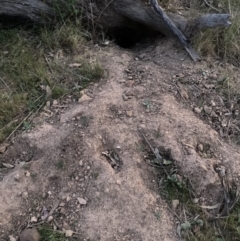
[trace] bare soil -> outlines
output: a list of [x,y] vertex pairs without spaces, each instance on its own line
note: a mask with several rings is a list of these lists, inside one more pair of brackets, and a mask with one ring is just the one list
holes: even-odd
[[[161,198],[158,187],[158,170],[151,166],[142,148],[143,142],[139,130],[146,136],[153,146],[164,152],[168,152],[179,170],[179,176],[188,178],[200,203],[206,205],[215,204],[219,197],[221,186],[218,170],[223,170],[224,177],[230,182],[238,183],[240,175],[240,148],[237,143],[239,118],[236,114],[239,110],[239,105],[230,99],[225,100],[225,96],[215,88],[225,66],[221,66],[212,60],[205,60],[199,63],[191,62],[185,52],[168,39],[160,39],[153,43],[140,45],[133,50],[124,50],[112,45],[105,47],[90,46],[105,70],[105,77],[98,83],[92,84],[84,92],[80,101],[76,102],[72,96],[68,96],[43,111],[35,120],[35,127],[30,131],[15,137],[4,153],[0,155],[0,187],[0,240],[9,240],[9,235],[16,237],[28,225],[41,221],[41,212],[44,206],[49,210],[57,203],[57,207],[50,222],[56,228],[75,231],[74,236],[65,240],[131,240],[135,241],[164,240],[179,240],[177,233],[178,220],[169,210],[167,202]],[[119,157],[111,160],[106,156],[112,153]],[[14,168],[6,168],[3,163],[11,164]],[[240,72],[233,69],[234,75],[239,76]],[[230,117],[232,125],[223,123],[229,123]]]

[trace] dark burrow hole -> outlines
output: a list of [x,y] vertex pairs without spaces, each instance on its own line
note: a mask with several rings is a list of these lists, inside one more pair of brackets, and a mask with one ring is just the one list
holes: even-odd
[[147,28],[143,26],[136,27],[120,26],[122,27],[117,27],[109,28],[106,34],[109,40],[113,41],[119,46],[123,48],[130,49],[134,47],[138,44],[144,43],[148,43],[150,44],[155,39],[160,36],[162,37],[164,36],[155,31],[148,29]]

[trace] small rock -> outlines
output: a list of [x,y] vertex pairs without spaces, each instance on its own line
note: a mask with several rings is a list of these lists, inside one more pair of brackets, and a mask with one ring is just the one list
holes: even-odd
[[124,101],[127,101],[129,99],[128,96],[127,97],[124,93],[122,96]]
[[25,174],[26,177],[30,177],[30,172],[26,171]]
[[66,212],[65,208],[61,208],[60,211],[61,214],[64,214]]
[[197,149],[198,147],[198,150],[202,152],[204,149],[202,144],[198,144]]
[[196,107],[194,108],[194,112],[198,113],[199,114],[200,114],[202,110],[200,108]]
[[126,115],[129,117],[132,117],[133,115],[133,111],[126,111]]
[[127,82],[123,79],[122,79],[117,82],[121,83],[123,83]]
[[175,199],[177,200],[172,200],[172,206],[173,210],[177,210],[175,209],[177,208],[179,204],[179,200]]
[[199,198],[193,198],[192,201],[193,203],[197,204],[199,202]]
[[81,90],[80,93],[81,96],[85,94],[86,92],[86,90]]
[[51,222],[53,220],[53,216],[49,216],[47,219],[47,222]]
[[214,108],[216,105],[216,104],[212,99],[211,104]]
[[26,199],[28,198],[28,192],[23,192],[22,195],[23,198]]
[[225,120],[222,120],[221,125],[223,127],[227,127],[228,124],[227,120],[223,119]]
[[72,229],[71,228],[68,223],[67,224],[64,220],[63,222],[63,229],[68,230]]
[[17,173],[14,177],[14,179],[15,181],[19,181],[20,179],[20,175]]
[[36,228],[31,228],[33,229],[27,229],[23,231],[20,235],[20,241],[40,241],[40,236]]
[[79,98],[78,102],[81,103],[89,101],[93,100],[92,99],[92,98],[85,94],[84,95],[83,94],[81,98]]
[[126,88],[127,87],[132,87],[134,83],[134,81],[132,80],[128,81],[125,83]]
[[128,89],[130,90],[125,91],[125,94],[127,97],[135,95],[134,94],[134,93],[132,89]]
[[81,159],[79,162],[80,167],[81,166],[83,166],[83,161]]
[[57,100],[53,100],[53,106],[57,105],[58,103],[58,101]]
[[212,108],[205,105],[204,108],[205,113],[209,114],[210,115],[212,111]]
[[50,101],[47,101],[46,103],[46,107],[49,108],[51,104],[50,105]]
[[81,198],[77,198],[79,203],[82,205],[86,205],[87,203],[87,201],[85,199]]
[[144,53],[142,54],[141,55],[140,53],[139,58],[142,59],[146,57],[146,54]]
[[181,97],[185,99],[189,99],[189,97],[187,91],[185,89],[181,88],[180,93]]
[[71,237],[72,236],[74,232],[71,230],[65,230],[65,236],[67,237]]
[[6,151],[7,147],[7,145],[1,145],[0,148],[0,154],[2,154]]
[[31,216],[30,222],[32,223],[36,223],[38,221],[36,217],[34,215],[32,218]]
[[59,207],[64,207],[65,205],[64,201],[63,203],[62,201],[59,205]]
[[211,114],[212,117],[217,118],[218,118],[218,114],[217,116],[216,112],[212,111]]
[[71,199],[68,195],[66,198],[66,202],[69,202]]
[[12,235],[9,236],[9,241],[16,241],[16,238]]

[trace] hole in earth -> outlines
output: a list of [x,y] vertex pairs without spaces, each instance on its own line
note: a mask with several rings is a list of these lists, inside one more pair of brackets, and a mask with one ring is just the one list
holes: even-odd
[[122,26],[121,27],[117,27],[109,28],[107,32],[107,36],[110,40],[114,40],[116,44],[123,48],[129,49],[134,47],[139,43],[149,40],[156,37],[156,36],[160,34],[155,32],[155,31],[147,29],[146,27],[140,26],[139,25],[139,28],[134,27]]

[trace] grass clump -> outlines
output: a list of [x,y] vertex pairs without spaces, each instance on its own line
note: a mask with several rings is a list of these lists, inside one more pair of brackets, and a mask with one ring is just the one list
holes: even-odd
[[[90,82],[98,80],[103,74],[103,70],[98,62],[90,61],[88,57],[84,57],[84,45],[86,41],[84,36],[85,34],[78,19],[74,22],[67,20],[53,29],[41,28],[29,30],[16,29],[0,29],[0,143],[4,141],[17,127],[22,127],[26,129],[23,124],[30,122],[34,115],[45,105],[46,101],[59,98],[67,94],[73,94],[77,98],[76,92],[87,86]],[[66,66],[68,62],[76,57],[81,50],[80,68],[72,68]]]
[[42,225],[44,226],[41,226],[38,230],[41,238],[40,241],[65,241],[65,239],[64,234],[53,230],[50,226],[46,225]]
[[[144,141],[145,147],[144,156],[147,156],[148,164],[158,169],[159,171],[158,179],[159,187],[159,193],[169,204],[169,209],[176,219],[178,224],[177,233],[181,240],[190,241],[231,241],[240,240],[240,210],[239,191],[236,184],[231,185],[227,181],[222,179],[222,186],[217,199],[217,205],[207,206],[203,207],[196,193],[192,184],[187,177],[180,175],[180,174],[174,160],[173,160],[169,151],[161,147],[155,148],[152,146],[144,134],[140,131]],[[219,173],[219,179],[224,178]],[[160,218],[157,213],[157,218]]]
[[[190,9],[194,12],[199,14],[199,11],[203,13],[229,13],[231,16],[231,20],[232,24],[229,28],[209,29],[203,31],[196,35],[193,41],[195,46],[202,56],[217,56],[221,58],[221,60],[228,61],[234,64],[239,65],[240,61],[240,17],[239,13],[240,9],[240,0],[229,0],[209,1],[207,2],[212,2],[211,7],[207,6],[203,2],[201,3],[196,0],[188,0]],[[218,12],[215,11],[218,10]]]

